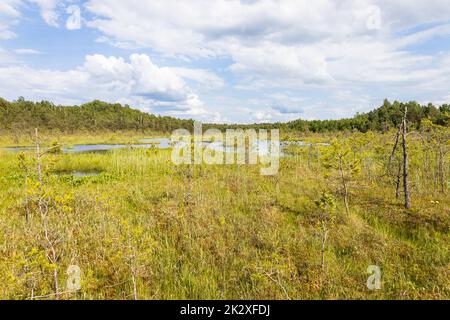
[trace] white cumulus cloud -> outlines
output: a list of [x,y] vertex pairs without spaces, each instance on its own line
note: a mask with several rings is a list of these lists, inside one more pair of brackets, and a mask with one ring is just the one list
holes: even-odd
[[64,0],[28,0],[33,3],[34,3],[39,6],[41,16],[47,24],[56,27],[58,26],[58,21],[59,15],[57,9],[58,5],[59,5],[64,2],[62,1]]
[[[47,70],[26,69],[28,76],[18,74],[17,89],[27,86],[27,92],[40,96],[47,91],[48,97],[71,98],[71,92],[79,92],[74,98],[99,96],[136,104],[146,109],[168,114],[190,114],[202,117],[214,109],[216,119],[236,119],[245,117],[255,121],[284,119],[296,116],[308,117],[324,117],[351,116],[356,111],[367,111],[381,102],[383,98],[426,101],[442,101],[448,95],[450,64],[450,50],[445,44],[450,38],[450,6],[447,0],[250,0],[126,0],[2,0],[0,4],[0,40],[15,38],[14,27],[22,17],[20,11],[24,3],[31,3],[38,8],[41,16],[50,26],[58,26],[59,20],[65,14],[65,27],[73,31],[87,26],[98,32],[98,42],[137,52],[150,52],[160,61],[169,61],[170,67],[158,67],[145,55],[132,55],[129,60],[99,55],[88,56],[79,68],[64,72]],[[14,49],[4,50],[0,52],[0,63],[8,66],[14,59]],[[36,81],[41,78],[59,79],[61,84],[50,80],[46,90],[46,84]],[[24,67],[11,67],[1,72],[12,72]],[[70,88],[71,83],[78,91]]]
[[60,103],[76,104],[96,99],[114,102],[128,103],[145,111],[182,116],[186,117],[195,115],[206,119],[210,116],[205,109],[203,103],[200,99],[175,72],[169,68],[156,66],[147,55],[132,54],[128,61],[118,57],[108,57],[101,55],[87,55],[84,64],[75,69],[64,71],[37,69],[21,66],[12,66],[0,68],[0,82],[5,85],[0,86],[0,96],[10,99],[14,99],[20,96],[35,100],[47,99]]
[[[427,55],[410,51],[407,47],[445,33],[450,25],[450,7],[447,0],[401,0],[397,1],[379,0],[345,0],[341,1],[327,0],[256,0],[252,1],[228,0],[155,1],[151,0],[89,0],[86,4],[86,10],[95,15],[87,24],[103,33],[102,40],[121,47],[138,48],[149,48],[164,55],[177,56],[186,56],[197,59],[228,57],[232,61],[229,69],[239,77],[237,87],[258,90],[266,88],[305,88],[311,86],[321,86],[340,91],[351,85],[361,88],[368,83],[391,85],[417,85],[426,80],[426,74],[438,76],[442,83],[447,77],[439,70],[447,70],[446,60],[436,55]],[[436,25],[424,31],[411,29],[422,25]],[[199,78],[201,76],[180,70],[187,76]]]
[[21,16],[20,10],[21,0],[4,0],[0,2],[0,40],[7,40],[15,37],[17,35],[10,29],[18,23]]

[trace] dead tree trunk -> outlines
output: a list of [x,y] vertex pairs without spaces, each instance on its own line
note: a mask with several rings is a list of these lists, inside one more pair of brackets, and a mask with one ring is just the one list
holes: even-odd
[[399,161],[398,165],[398,169],[396,179],[396,198],[399,199],[401,191],[400,192],[401,186],[401,181],[402,169],[402,165],[400,161]]
[[340,156],[339,161],[339,170],[341,178],[342,186],[343,186],[344,200],[346,210],[346,214],[349,215],[349,206],[348,191],[348,187],[346,181],[342,160],[342,156]]
[[387,174],[389,175],[390,173],[392,161],[394,160],[395,154],[397,150],[398,146],[399,140],[401,133],[403,125],[403,121],[400,125],[396,135],[393,149],[389,158],[387,169]]
[[403,119],[403,129],[402,133],[403,143],[403,182],[405,201],[405,208],[410,210],[411,206],[411,202],[409,186],[409,182],[408,178],[409,174],[409,169],[407,143],[407,106],[405,106],[405,109]]

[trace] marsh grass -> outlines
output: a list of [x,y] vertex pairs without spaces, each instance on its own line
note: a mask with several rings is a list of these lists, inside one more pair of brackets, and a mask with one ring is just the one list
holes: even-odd
[[[40,130],[39,134],[41,142],[45,145],[50,145],[54,142],[70,147],[71,145],[82,144],[139,144],[141,139],[148,138],[156,138],[161,137],[161,133],[149,131],[148,132],[136,131],[119,131],[115,132],[111,131],[98,131],[94,132],[86,131],[77,131],[71,134],[59,132],[60,131],[50,131]],[[7,132],[0,132],[0,146],[7,147],[34,146],[35,142],[34,130],[25,130],[20,134],[11,134]]]
[[[45,299],[407,299],[446,299],[450,298],[449,197],[435,190],[433,181],[424,178],[422,161],[412,162],[413,182],[413,208],[406,211],[395,197],[392,181],[382,176],[385,157],[379,149],[388,145],[386,136],[377,136],[368,143],[353,149],[364,158],[361,174],[352,180],[349,187],[350,210],[347,214],[334,169],[326,169],[322,163],[327,147],[294,147],[290,156],[282,158],[278,177],[260,176],[258,166],[239,165],[178,167],[170,162],[170,150],[122,149],[104,153],[51,155],[44,159],[44,185],[37,184],[33,152],[24,153],[25,170],[19,164],[18,153],[0,151],[0,275],[0,298],[30,299],[34,297]],[[317,226],[320,216],[315,202],[324,190],[330,192],[336,200],[336,218],[325,253],[326,265],[321,269],[321,239]],[[78,265],[82,271],[82,289],[75,293],[64,293],[68,265]],[[379,265],[382,271],[382,291],[369,291],[366,286],[368,265]],[[77,177],[55,174],[62,171],[98,171],[98,176]],[[57,259],[52,262],[48,258],[51,247],[43,235],[44,224],[52,241]],[[60,141],[84,142],[88,140],[59,137]],[[55,294],[55,269],[59,282],[59,295]],[[331,141],[330,137],[313,137],[314,141]],[[188,170],[192,176],[188,183],[186,177]],[[416,157],[421,157],[419,144]],[[190,191],[189,201],[184,200]]]

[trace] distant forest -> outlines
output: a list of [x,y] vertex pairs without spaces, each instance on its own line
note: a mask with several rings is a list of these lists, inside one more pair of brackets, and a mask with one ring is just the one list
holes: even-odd
[[[71,133],[82,130],[91,131],[102,131],[139,130],[143,131],[168,132],[181,128],[192,129],[194,120],[183,120],[171,117],[158,116],[139,111],[126,105],[108,103],[96,100],[79,106],[59,106],[47,101],[37,102],[28,101],[22,98],[12,102],[0,98],[0,131],[7,132],[21,132],[35,127],[48,130],[58,130],[62,132]],[[297,120],[285,123],[280,123],[245,125],[211,124],[203,127],[213,127],[221,129],[230,128],[278,128],[293,131],[321,133],[322,132],[345,131],[378,131],[385,132],[398,126],[405,106],[408,106],[408,123],[414,127],[419,127],[422,119],[427,118],[437,125],[450,126],[450,105],[446,104],[439,106],[429,105],[421,105],[415,102],[402,103],[398,102],[391,103],[385,100],[382,106],[370,112],[356,115],[352,118],[335,120]]]
[[[406,106],[408,109],[408,122],[410,126],[419,129],[422,119],[430,119],[434,124],[442,126],[450,126],[450,104],[444,104],[436,108],[433,104],[421,105],[416,102],[410,102],[406,103],[396,102],[391,103],[386,99],[382,106],[374,110],[367,113],[358,113],[353,118],[349,118],[336,120],[304,120],[300,119],[285,123],[255,124],[247,127],[262,128],[280,128],[291,131],[321,133],[327,132],[346,131],[357,131],[364,132],[371,131],[386,132],[394,128],[398,128],[401,121]],[[219,128],[230,128],[231,125],[220,125]],[[241,127],[239,124],[231,127]]]
[[96,100],[79,106],[60,106],[47,101],[37,102],[28,101],[20,97],[17,101],[9,102],[0,98],[0,131],[19,131],[29,129],[37,128],[49,130],[59,130],[63,132],[71,133],[82,130],[91,131],[106,131],[135,130],[165,132],[170,132],[179,128],[189,128],[193,127],[193,120],[183,120],[171,117],[163,117],[150,114],[116,103],[112,104]]

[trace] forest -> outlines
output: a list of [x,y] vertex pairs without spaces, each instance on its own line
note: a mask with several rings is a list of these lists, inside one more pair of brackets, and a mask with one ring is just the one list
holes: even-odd
[[106,130],[110,131],[129,130],[163,132],[170,132],[179,128],[192,128],[192,120],[184,120],[168,117],[156,116],[133,109],[126,105],[112,104],[96,100],[79,106],[57,106],[52,103],[47,101],[37,102],[27,101],[21,97],[12,103],[0,98],[0,131],[19,132],[37,127],[42,129],[53,130],[58,130],[62,132],[72,133],[85,130],[92,131],[99,131]]
[[[23,98],[10,102],[0,98],[0,132],[19,133],[36,127],[48,130],[57,130],[68,133],[85,130],[92,131],[102,131],[107,130],[111,131],[130,130],[168,133],[180,128],[193,129],[193,120],[182,120],[170,117],[157,116],[136,110],[127,105],[113,104],[100,101],[94,101],[78,106],[59,106],[47,101],[37,102],[27,101]],[[204,125],[208,128],[212,127],[221,129],[232,128],[277,128],[289,131],[318,133],[338,131],[356,131],[363,132],[372,131],[385,132],[397,127],[401,120],[403,107],[408,106],[408,123],[418,130],[423,119],[428,119],[438,126],[450,126],[450,105],[446,104],[437,107],[432,104],[422,105],[415,102],[403,103],[396,101],[391,103],[386,99],[382,106],[367,113],[357,114],[353,118],[334,120],[297,120],[286,123],[256,124],[250,125],[210,124]]]

